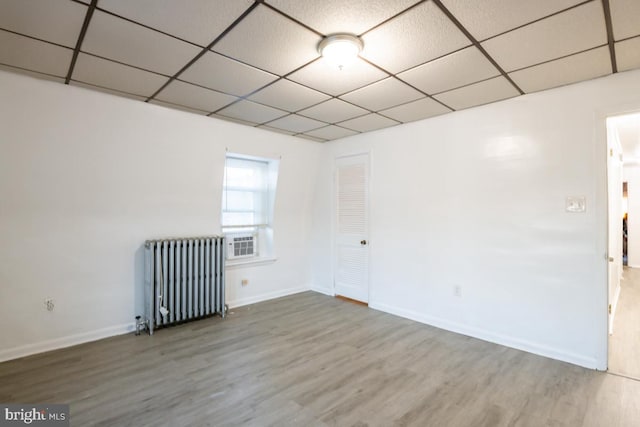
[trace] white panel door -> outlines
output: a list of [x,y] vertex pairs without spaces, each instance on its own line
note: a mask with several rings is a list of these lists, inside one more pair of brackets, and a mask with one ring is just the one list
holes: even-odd
[[622,231],[623,209],[622,202],[623,173],[622,150],[616,129],[608,125],[608,223],[608,258],[609,302],[610,306],[609,315],[609,334],[613,333],[613,317],[615,313],[616,297],[618,293],[623,270],[622,257]]
[[368,303],[369,294],[368,290],[369,252],[368,232],[369,214],[369,154],[363,154],[336,158],[335,189],[336,224],[335,231],[336,253],[335,266],[335,294]]

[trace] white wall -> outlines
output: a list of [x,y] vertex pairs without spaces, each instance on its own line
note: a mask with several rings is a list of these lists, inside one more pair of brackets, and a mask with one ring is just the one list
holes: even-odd
[[628,254],[628,266],[636,268],[640,268],[640,164],[631,164],[624,167],[624,180],[628,182],[628,218],[627,222],[628,236],[628,244],[627,248]]
[[[131,329],[134,316],[142,312],[143,258],[142,245],[145,239],[172,236],[216,234],[220,232],[220,209],[225,147],[234,152],[271,157],[281,157],[274,219],[276,263],[228,271],[227,300],[233,306],[306,289],[310,283],[309,239],[313,190],[321,144],[78,88],[0,71],[0,325],[0,360],[124,332]],[[44,298],[55,298],[55,311],[45,311]],[[250,286],[242,288],[239,281],[248,277]]]
[[[526,96],[371,133],[362,134],[327,144],[325,166],[318,181],[314,224],[314,288],[332,293],[332,218],[332,186],[333,158],[344,154],[369,151],[372,156],[370,301],[371,307],[455,331],[589,367],[605,369],[607,349],[606,190],[606,115],[640,108],[640,70]],[[586,196],[587,212],[579,214],[565,212],[565,196]],[[462,297],[454,296],[453,287],[462,286]]]

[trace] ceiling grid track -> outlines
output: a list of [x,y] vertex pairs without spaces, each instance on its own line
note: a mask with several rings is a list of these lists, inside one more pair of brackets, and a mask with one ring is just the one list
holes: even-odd
[[97,5],[98,0],[91,0],[91,3],[88,7],[83,23],[72,57],[71,61],[65,80],[65,84],[69,85],[77,60],[82,45],[90,22]]
[[524,95],[525,93],[511,78],[505,71],[487,52],[478,41],[446,7],[442,4],[440,0],[430,0],[439,7],[442,12],[455,24],[458,28],[472,43],[475,47],[479,49],[484,56],[496,67],[503,77],[507,79],[512,86],[518,91],[520,95]]
[[117,14],[111,11],[98,7],[96,9],[101,12],[111,16],[133,24],[143,27],[147,29],[155,32],[172,38],[199,48],[203,48],[204,46],[185,39],[172,34],[150,26],[145,24],[126,17]]
[[362,33],[357,36],[362,37],[367,34],[376,29],[388,23],[402,15],[430,0],[422,0],[401,11],[394,15],[375,25]]
[[[525,7],[509,4],[466,5],[454,0],[398,0],[369,7],[367,0],[336,4],[330,11],[322,8],[326,0],[244,0],[217,6],[198,7],[180,2],[159,11],[136,2],[101,2],[97,0],[78,0],[37,6],[15,0],[0,5],[0,34],[9,49],[0,62],[8,71],[32,73],[64,83],[86,85],[91,88],[212,117],[217,117],[315,140],[334,139],[336,134],[361,133],[499,101],[511,97],[570,84],[629,69],[640,68],[633,51],[638,42],[623,43],[640,37],[633,24],[640,16],[635,0],[623,8],[618,0],[584,0],[562,1],[557,4],[532,2]],[[357,37],[366,44],[353,69],[341,75],[318,50],[318,42],[338,33]],[[429,41],[445,35],[439,49],[430,49]],[[421,19],[432,19],[441,24],[427,25]]]
[[[254,127],[266,125],[289,115],[297,115],[315,120],[319,120],[299,113],[302,111],[333,99],[337,99],[367,111],[367,113],[338,122],[332,123],[325,122],[327,126],[339,126],[338,123],[362,117],[371,114],[379,114],[384,117],[394,121],[399,124],[404,123],[395,119],[391,118],[372,110],[343,99],[340,97],[391,77],[396,79],[452,111],[456,111],[455,110],[421,90],[401,80],[394,74],[361,57],[363,61],[385,73],[387,76],[376,81],[365,84],[361,87],[353,88],[344,93],[338,95],[334,95],[324,92],[300,82],[293,82],[307,88],[331,97],[331,98],[295,111],[287,111],[288,115],[261,123],[257,123]],[[237,100],[206,115],[212,117],[227,108],[249,98],[256,93],[288,77],[298,71],[317,61],[321,58],[319,57],[311,61],[298,67],[275,80],[241,97]],[[323,38],[328,36],[305,24],[265,2],[262,2],[262,4],[292,22],[310,31]],[[373,30],[420,5],[429,0],[422,0],[377,24],[357,37],[359,37]],[[304,133],[293,133],[297,135]],[[266,104],[258,103],[262,105]]]
[[0,32],[1,31],[9,33],[30,39],[36,41],[52,45],[71,50],[73,50],[73,48],[66,46],[62,44],[43,39],[29,35],[14,31],[4,28],[0,28]]
[[204,55],[227,34],[235,27],[259,5],[263,2],[260,0],[256,0],[247,10],[230,25],[207,46],[184,66],[166,82],[158,90],[145,100],[146,103],[153,99],[172,82]]
[[[238,96],[237,100],[214,111],[208,114],[209,117],[237,103],[247,99],[251,96],[264,89],[286,78],[292,74],[309,65],[313,63],[320,58],[315,58],[307,63],[300,66],[286,74],[278,77],[277,79],[265,85],[254,90],[247,94],[242,96]],[[331,95],[317,90],[300,83],[293,82],[306,88],[317,91],[326,95],[331,97]],[[295,112],[290,112],[288,113],[292,114]],[[258,126],[262,124],[255,124]],[[266,104],[258,103],[264,105]]]
[[547,19],[564,13],[569,11],[580,7],[597,0],[588,0],[578,3],[569,7],[547,15],[541,17],[536,19],[514,27],[507,30],[491,36],[479,41],[481,43],[485,42],[520,29]]
[[608,46],[608,43],[606,43],[578,51],[550,59],[537,63],[536,63],[512,70],[512,73],[520,71],[525,70],[556,61],[560,60],[592,51],[596,50],[600,48]]
[[429,94],[401,79],[395,74],[389,72],[383,68],[363,58],[364,61],[383,72],[387,73],[392,77],[415,90],[424,95],[428,98],[451,110],[451,111],[455,111],[455,109],[449,106],[435,98]]
[[325,35],[324,34],[309,26],[296,19],[274,7],[268,3],[262,2],[263,5],[273,11],[296,24],[312,32],[321,37],[325,37]]
[[602,0],[602,3],[604,11],[606,27],[608,44],[611,61],[612,72],[617,74],[617,65],[614,41],[613,29],[611,17],[611,13],[609,0]]

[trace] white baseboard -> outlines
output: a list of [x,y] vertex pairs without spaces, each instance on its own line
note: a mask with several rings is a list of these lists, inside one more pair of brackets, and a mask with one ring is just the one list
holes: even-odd
[[242,298],[231,301],[227,301],[227,303],[230,308],[234,308],[252,304],[298,293],[307,291],[311,290],[309,286],[302,286],[300,287],[290,288],[267,293],[262,294],[251,297],[246,298]]
[[[131,332],[135,330],[135,323],[127,323],[97,330],[54,339],[12,348],[0,351],[0,362],[6,361],[36,354],[81,344]],[[300,286],[302,287],[291,288],[263,294],[252,297],[227,302],[231,308],[252,304],[259,302],[281,297],[311,290],[309,286]]]
[[335,293],[333,289],[327,287],[323,287],[312,285],[311,284],[310,289],[311,290],[320,293],[330,296],[335,296]]
[[101,339],[132,332],[135,328],[135,323],[128,323],[126,324],[118,325],[105,328],[94,331],[87,332],[35,343],[0,351],[0,362],[19,358],[45,352],[72,346]]
[[597,369],[600,367],[596,359],[554,348],[544,345],[524,340],[501,334],[494,333],[483,329],[473,327],[444,319],[426,315],[413,311],[395,307],[383,303],[375,302],[370,302],[368,307],[378,310],[416,321],[453,332],[513,348],[546,357],[566,362],[591,369]]

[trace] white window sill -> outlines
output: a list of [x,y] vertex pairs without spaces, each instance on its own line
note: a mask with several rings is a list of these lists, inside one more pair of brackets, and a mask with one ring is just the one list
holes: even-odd
[[278,260],[276,257],[258,257],[254,258],[248,258],[237,260],[227,260],[225,265],[227,269],[233,269],[245,267],[251,267],[263,265],[268,265],[273,263]]

